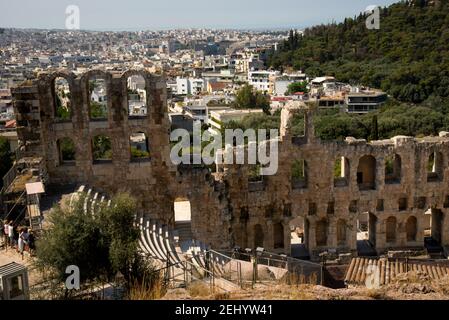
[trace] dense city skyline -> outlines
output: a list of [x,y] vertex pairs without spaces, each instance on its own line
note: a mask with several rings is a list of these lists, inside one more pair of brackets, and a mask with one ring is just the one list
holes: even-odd
[[56,2],[48,0],[39,1],[25,0],[11,2],[3,1],[0,5],[0,27],[14,28],[65,29],[65,8],[70,5],[77,5],[80,9],[81,30],[118,31],[156,30],[182,28],[234,28],[238,29],[301,28],[316,24],[328,23],[356,15],[370,5],[386,6],[398,1],[388,0],[347,0],[339,2],[324,0],[309,1],[305,0],[281,0],[274,2],[229,0],[225,2],[216,2],[212,4],[205,0],[198,0],[194,6],[191,2],[176,0],[168,2],[157,1],[158,3],[135,0],[126,2],[99,0],[94,2],[85,0],[65,0]]

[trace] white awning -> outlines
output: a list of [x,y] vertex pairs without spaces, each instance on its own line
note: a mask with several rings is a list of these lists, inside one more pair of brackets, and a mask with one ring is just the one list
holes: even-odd
[[33,183],[28,183],[25,185],[26,189],[27,195],[31,195],[45,193],[44,187],[42,183],[43,182],[37,182]]

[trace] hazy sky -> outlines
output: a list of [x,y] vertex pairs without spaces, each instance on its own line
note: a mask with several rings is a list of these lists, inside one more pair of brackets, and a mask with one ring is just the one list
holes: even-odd
[[78,5],[80,9],[80,15],[81,29],[96,30],[152,30],[178,28],[277,28],[302,27],[335,21],[340,22],[344,17],[356,15],[370,5],[384,6],[399,1],[389,0],[189,0],[38,0],[0,0],[0,27],[35,28],[65,28],[65,10],[68,5]]

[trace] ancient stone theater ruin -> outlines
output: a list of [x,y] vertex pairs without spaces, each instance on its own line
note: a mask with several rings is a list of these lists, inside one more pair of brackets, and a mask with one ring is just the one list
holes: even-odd
[[[335,255],[350,254],[354,256],[366,250],[378,255],[390,250],[424,249],[427,239],[441,249],[449,245],[449,134],[442,132],[439,137],[417,138],[400,136],[387,140],[370,142],[349,138],[342,142],[324,142],[314,136],[313,111],[300,103],[292,103],[282,110],[279,146],[279,168],[276,175],[264,177],[257,181],[249,179],[250,166],[246,165],[220,165],[214,173],[206,166],[183,165],[175,166],[170,159],[170,123],[168,115],[166,85],[164,78],[144,71],[109,72],[93,70],[78,76],[64,71],[43,73],[13,90],[19,137],[21,158],[41,159],[46,176],[46,184],[55,186],[74,185],[87,185],[110,195],[120,191],[128,192],[137,198],[142,214],[165,225],[175,227],[175,203],[180,199],[190,202],[191,217],[190,226],[194,238],[215,249],[250,248],[262,247],[273,252],[291,254],[292,233],[296,230],[303,255],[317,260],[322,252]],[[127,78],[140,75],[145,80],[147,114],[143,116],[130,116],[128,112]],[[90,110],[89,83],[90,78],[103,79],[106,89],[107,107],[104,117],[92,119]],[[68,83],[70,91],[70,119],[57,119],[54,83],[56,78],[64,78]],[[150,156],[145,159],[132,159],[130,152],[130,138],[135,133],[144,134]],[[95,159],[92,143],[97,136],[107,137],[111,143],[111,159]],[[291,118],[298,113],[305,113],[305,135],[300,137],[293,136],[290,127]],[[70,139],[75,147],[74,160],[66,161],[60,149],[62,139]],[[295,167],[300,169],[298,175],[292,175]]]

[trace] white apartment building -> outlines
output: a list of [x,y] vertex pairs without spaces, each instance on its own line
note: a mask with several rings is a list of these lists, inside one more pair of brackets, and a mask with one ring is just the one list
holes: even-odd
[[209,117],[208,124],[210,125],[212,130],[217,131],[221,131],[222,125],[230,121],[241,121],[245,116],[259,114],[263,114],[263,110],[259,109],[238,109],[240,110],[232,109],[224,109],[226,110],[209,111]]
[[308,80],[307,75],[301,72],[296,72],[298,73],[291,73],[289,74],[285,73],[281,76],[275,76],[273,82],[274,82],[273,93],[274,95],[279,96],[284,96],[286,91],[288,90],[288,86],[293,83],[306,81]]
[[186,100],[186,105],[184,108],[184,114],[191,118],[195,121],[200,121],[207,124],[208,120],[208,111],[207,102],[203,99],[196,99],[194,100]]
[[107,96],[106,91],[102,88],[95,88],[91,95],[91,101],[93,101],[102,104],[106,104],[107,102]]
[[179,95],[197,95],[204,91],[205,91],[205,83],[203,79],[195,78],[185,78],[177,77],[176,82],[176,86],[177,88],[176,93]]
[[278,73],[279,72],[275,71],[259,70],[261,71],[249,71],[248,74],[248,83],[253,86],[256,90],[269,93],[273,92],[273,88],[274,86],[272,80],[271,82],[271,77],[272,77],[278,74]]
[[146,93],[145,80],[143,77],[139,76],[132,76],[128,78],[128,88],[134,91],[136,91],[139,96],[141,101],[146,101]]

